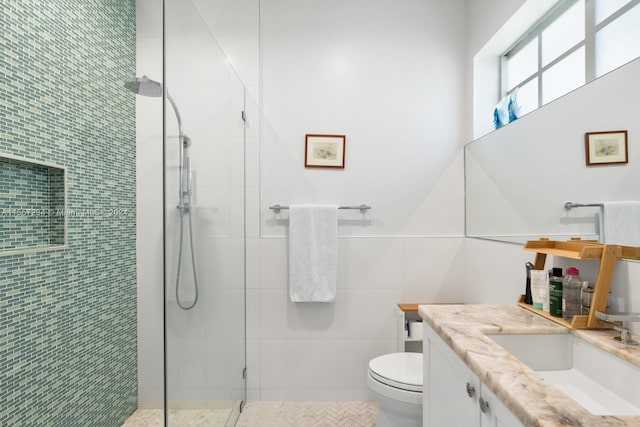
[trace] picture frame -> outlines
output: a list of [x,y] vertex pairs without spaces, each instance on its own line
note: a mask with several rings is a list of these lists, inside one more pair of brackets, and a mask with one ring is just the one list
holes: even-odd
[[344,168],[345,162],[345,151],[346,139],[345,135],[311,134],[306,134],[305,139],[305,167],[310,168]]
[[628,163],[628,153],[627,130],[617,130],[615,131],[589,132],[585,133],[585,142],[586,166],[599,165],[624,164]]

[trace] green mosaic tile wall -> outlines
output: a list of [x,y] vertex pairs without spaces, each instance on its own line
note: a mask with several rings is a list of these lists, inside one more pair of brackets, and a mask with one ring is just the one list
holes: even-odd
[[49,169],[44,166],[5,159],[0,159],[0,205],[3,209],[0,224],[0,251],[12,249],[45,245],[49,243],[49,217],[42,215],[35,215],[35,213],[48,208],[50,204],[49,189]]
[[[136,334],[135,97],[123,87],[123,82],[135,75],[135,0],[0,0],[0,152],[67,167],[68,217],[68,249],[0,257],[0,427],[22,426],[120,426],[137,407]],[[49,226],[61,227],[59,222]]]
[[48,190],[49,198],[49,204],[48,208],[51,213],[49,217],[49,245],[64,245],[65,241],[65,175],[64,170],[52,168],[49,171],[49,186]]
[[4,251],[27,250],[33,248],[64,244],[64,169],[57,168],[6,158],[0,157],[0,257]]

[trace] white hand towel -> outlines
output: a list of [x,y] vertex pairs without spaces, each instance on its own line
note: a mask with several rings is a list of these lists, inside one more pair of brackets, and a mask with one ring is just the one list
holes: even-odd
[[337,228],[338,206],[332,205],[291,205],[289,211],[289,294],[292,302],[330,302],[335,301],[337,276]]
[[603,243],[617,244],[631,246],[640,246],[640,201],[619,201],[617,202],[603,202],[602,218],[603,226],[602,230],[603,234]]

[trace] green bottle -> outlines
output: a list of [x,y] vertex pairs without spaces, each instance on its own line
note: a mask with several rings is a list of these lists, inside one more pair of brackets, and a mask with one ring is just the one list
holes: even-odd
[[562,311],[563,285],[562,268],[553,267],[549,272],[549,312],[551,316],[558,317],[562,317],[563,312]]

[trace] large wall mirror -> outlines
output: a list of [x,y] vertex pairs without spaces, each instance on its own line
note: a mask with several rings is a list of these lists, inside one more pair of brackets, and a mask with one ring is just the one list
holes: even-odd
[[[640,58],[625,65],[517,120],[466,145],[465,150],[466,200],[466,236],[516,243],[545,236],[555,239],[563,239],[575,236],[598,239],[600,235],[600,207],[586,207],[565,210],[565,202],[595,204],[610,201],[640,200],[640,76]],[[628,131],[628,164],[615,164],[587,165],[585,154],[585,132],[624,130]]]

